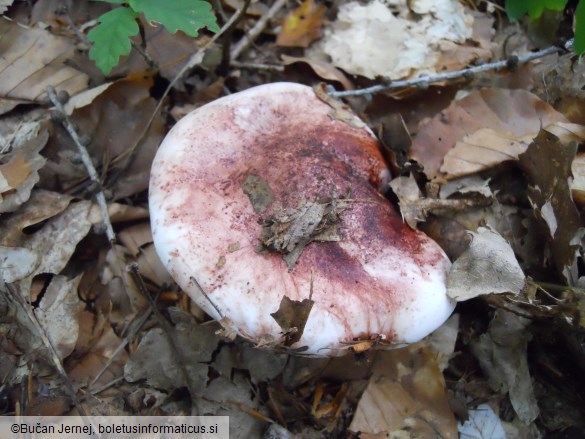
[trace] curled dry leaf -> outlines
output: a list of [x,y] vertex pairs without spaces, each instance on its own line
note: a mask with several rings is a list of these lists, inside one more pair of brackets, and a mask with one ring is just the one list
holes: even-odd
[[430,179],[440,177],[451,179],[481,171],[507,160],[517,160],[536,136],[542,127],[546,130],[562,137],[563,141],[579,140],[585,138],[585,128],[579,125],[572,124],[560,113],[536,96],[524,90],[486,89],[478,91],[474,91],[464,98],[453,103],[446,109],[422,126],[415,138],[411,150],[411,157],[423,165],[426,174]]
[[423,213],[421,204],[419,202],[422,194],[413,176],[411,175],[408,177],[397,177],[390,182],[390,186],[399,199],[400,211],[404,220],[411,228],[416,229],[417,227],[417,223],[425,219],[425,213]]
[[520,292],[524,285],[524,275],[509,244],[497,233],[485,228],[479,228],[476,233],[470,232],[472,239],[469,249],[454,262],[447,279],[447,294],[452,298],[459,301],[467,300],[485,294],[510,292],[516,294]]
[[276,44],[280,46],[293,47],[307,47],[314,41],[321,37],[322,16],[326,12],[326,8],[322,5],[318,5],[312,0],[304,0],[300,7],[293,11],[285,18],[280,32],[277,38]]
[[527,424],[533,421],[540,414],[533,388],[527,360],[527,345],[531,335],[527,330],[528,320],[506,311],[498,310],[489,325],[488,332],[482,335],[479,340],[472,343],[472,351],[479,361],[482,368],[488,377],[490,385],[495,390],[509,394],[513,408],[520,419]]
[[0,97],[14,99],[20,99],[30,101],[37,101],[46,95],[47,86],[52,86],[61,91],[67,91],[71,96],[87,88],[88,76],[67,65],[66,61],[73,57],[75,48],[74,40],[56,36],[44,29],[38,28],[25,28],[12,21],[1,19],[0,24],[0,33],[3,47],[10,47],[9,51],[3,50],[3,55],[0,59]]
[[306,57],[294,57],[282,54],[281,57],[284,65],[290,65],[296,63],[307,63],[320,78],[331,81],[337,81],[347,90],[351,90],[355,88],[353,84],[342,71],[333,66],[331,63]]

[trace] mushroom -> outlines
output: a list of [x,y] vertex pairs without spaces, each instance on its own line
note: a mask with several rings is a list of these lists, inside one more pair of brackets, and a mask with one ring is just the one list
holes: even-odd
[[394,345],[419,341],[443,323],[453,311],[454,304],[446,295],[446,276],[451,263],[439,246],[423,233],[408,228],[390,202],[377,189],[388,182],[389,173],[374,135],[361,121],[337,102],[327,103],[324,93],[294,83],[275,83],[256,87],[219,99],[193,111],[177,123],[162,142],[152,166],[149,200],[154,243],[163,264],[184,291],[205,311],[226,328],[262,346],[279,346],[317,356],[336,356],[345,353],[352,345],[364,341]]

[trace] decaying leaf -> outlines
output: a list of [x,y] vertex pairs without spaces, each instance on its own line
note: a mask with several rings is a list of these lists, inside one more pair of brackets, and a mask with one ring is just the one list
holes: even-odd
[[133,382],[144,378],[153,387],[170,391],[186,386],[197,392],[204,392],[208,379],[208,364],[220,338],[215,336],[216,327],[210,325],[204,326],[197,325],[189,316],[176,308],[170,315],[176,324],[170,333],[166,333],[162,328],[155,328],[147,332],[142,339],[136,352],[132,354],[124,369],[124,375],[127,380]]
[[507,438],[505,430],[499,417],[497,416],[489,405],[484,403],[469,411],[469,419],[463,423],[458,425],[458,431],[460,435],[460,439],[505,439]]
[[[90,104],[74,110],[71,119],[78,127],[79,135],[91,137],[87,148],[96,167],[104,166],[110,178],[104,183],[113,193],[112,199],[116,200],[133,195],[147,189],[151,163],[157,148],[161,141],[164,128],[160,115],[155,116],[149,130],[142,135],[156,107],[156,101],[150,96],[150,88],[153,84],[153,78],[147,75],[129,77],[116,81],[94,98]],[[76,157],[77,149],[67,132],[60,126],[56,126],[47,146],[46,155],[52,178],[57,178],[65,188],[87,178],[87,172],[82,163],[72,161],[70,157]]]
[[290,346],[300,340],[303,334],[305,326],[312,308],[314,302],[311,298],[300,301],[292,300],[286,296],[283,296],[278,310],[271,315],[283,330],[284,340],[284,346]]
[[285,209],[262,220],[263,227],[261,240],[262,244],[260,251],[267,250],[281,253],[290,270],[293,269],[305,246],[314,241],[322,242],[329,241],[338,241],[342,239],[338,229],[340,219],[339,214],[348,207],[347,197],[336,198],[335,193],[332,198],[310,202],[302,203],[296,210]]
[[73,95],[86,88],[89,79],[87,75],[67,65],[66,61],[74,56],[75,41],[62,37],[55,36],[45,29],[37,28],[25,28],[14,22],[4,19],[0,19],[0,33],[2,37],[2,50],[3,55],[0,61],[0,97],[36,101],[45,96],[47,87],[52,86]]
[[479,91],[474,91],[464,98],[451,104],[448,108],[422,126],[415,138],[411,150],[411,157],[423,165],[426,175],[430,178],[444,177],[450,179],[478,172],[507,160],[517,160],[519,155],[523,153],[542,128],[557,135],[562,135],[564,140],[569,141],[585,138],[585,128],[579,125],[572,124],[560,113],[534,95],[524,90],[484,89]]
[[479,361],[482,368],[488,377],[491,386],[502,393],[508,393],[513,407],[519,418],[526,424],[530,423],[538,416],[539,412],[528,367],[527,356],[527,344],[531,334],[527,330],[528,321],[510,312],[498,310],[490,324],[487,333],[482,335],[478,341],[472,344],[472,350]]
[[509,244],[497,233],[485,228],[479,228],[476,233],[470,232],[472,239],[469,249],[455,261],[447,277],[447,294],[452,298],[459,301],[467,300],[485,294],[510,292],[516,294],[523,288],[525,277]]
[[4,162],[0,167],[0,213],[13,212],[19,206],[29,199],[32,189],[39,180],[39,176],[38,171],[45,165],[46,159],[40,155],[40,152],[45,146],[49,137],[47,126],[43,125],[37,136],[20,144],[5,155],[0,155],[0,162]]
[[361,432],[361,438],[402,437],[434,437],[453,438],[457,437],[455,420],[446,399],[444,378],[437,365],[434,353],[424,346],[417,344],[401,349],[377,352],[372,375],[359,402],[350,427],[350,431]]
[[52,279],[35,313],[40,323],[60,358],[62,360],[71,354],[76,344],[79,332],[79,315],[83,305],[80,301],[77,292],[77,288],[80,282],[81,276],[72,279],[59,275]]
[[342,71],[336,68],[330,63],[305,57],[294,57],[282,54],[281,57],[284,65],[290,65],[296,63],[307,63],[320,78],[331,81],[338,81],[347,91],[355,88],[353,84]]
[[31,194],[29,201],[23,205],[8,217],[3,219],[0,223],[0,244],[11,247],[15,247],[22,246],[27,239],[27,235],[22,232],[25,228],[39,223],[55,216],[64,211],[68,206],[71,201],[71,197],[53,192],[38,189],[34,189]]
[[14,1],[15,0],[0,0],[0,14],[4,14],[8,8],[9,7],[11,6]]
[[585,230],[581,225],[580,215],[572,199],[570,186],[571,172],[571,167],[578,145],[574,142],[565,144],[552,134],[541,131],[534,141],[520,158],[520,166],[526,174],[529,182],[528,196],[537,217],[544,223],[546,231],[545,235],[550,246],[554,262],[558,270],[565,278],[570,285],[575,285],[578,277],[577,270],[577,253]]
[[390,186],[399,199],[400,211],[403,219],[411,228],[416,229],[417,227],[417,223],[424,220],[426,216],[419,201],[422,195],[417,183],[413,176],[411,175],[407,177],[397,177],[390,182]]
[[[349,73],[361,75],[371,79],[379,76],[397,79],[423,73],[433,73],[437,71],[441,62],[441,43],[449,42],[458,43],[448,47],[451,52],[449,58],[459,62],[451,64],[453,68],[462,66],[479,57],[490,57],[490,51],[476,47],[463,53],[455,50],[467,40],[472,38],[474,18],[459,2],[451,0],[442,0],[434,3],[420,1],[401,2],[397,5],[402,14],[395,16],[384,2],[376,1],[363,5],[357,2],[347,3],[341,6],[335,23],[325,30],[323,41],[318,44],[325,53],[330,56],[334,65]],[[415,12],[410,14],[408,6]]]
[[30,275],[39,266],[40,255],[35,251],[30,249],[19,247],[10,247],[0,246],[0,275],[3,282],[10,283],[20,280]]
[[298,8],[290,13],[284,20],[281,31],[277,38],[276,44],[280,46],[293,47],[307,47],[321,36],[322,17],[326,10],[325,6],[316,4],[313,0],[304,0]]
[[328,94],[325,89],[325,84],[318,84],[312,88],[318,98],[327,104],[332,108],[328,114],[331,119],[339,120],[357,128],[366,128],[366,124],[353,113],[348,105]]

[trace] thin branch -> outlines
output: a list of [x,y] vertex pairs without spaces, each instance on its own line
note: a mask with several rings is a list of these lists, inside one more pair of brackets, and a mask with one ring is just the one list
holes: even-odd
[[548,55],[562,51],[564,49],[554,46],[552,46],[545,49],[532,53],[518,57],[514,56],[506,60],[483,64],[479,66],[470,67],[463,69],[427,76],[423,76],[413,79],[394,81],[390,81],[385,84],[380,84],[370,87],[362,89],[342,91],[337,91],[332,87],[328,87],[328,94],[333,97],[337,98],[341,97],[369,95],[388,90],[416,86],[426,86],[433,83],[473,76],[476,74],[491,71],[495,71],[507,67],[514,67]]
[[234,68],[254,70],[272,72],[283,72],[285,68],[283,65],[275,64],[251,63],[247,63],[236,61],[232,61],[230,65]]
[[270,8],[243,37],[234,47],[231,52],[231,60],[234,61],[247,49],[263,31],[269,22],[278,12],[286,4],[286,0],[276,0],[274,4]]
[[90,178],[97,188],[96,199],[101,211],[107,237],[110,243],[114,245],[116,238],[109,216],[106,200],[98,174],[94,166],[90,156],[86,148],[80,140],[79,136],[74,126],[58,98],[54,88],[50,85],[47,89],[48,96],[55,107],[60,114],[62,124],[67,131],[77,147],[83,163]]

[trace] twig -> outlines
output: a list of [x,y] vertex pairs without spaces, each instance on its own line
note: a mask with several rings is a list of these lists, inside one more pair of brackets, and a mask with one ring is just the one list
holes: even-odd
[[222,313],[215,303],[213,302],[199,283],[193,276],[190,276],[190,279],[196,286],[202,294],[208,301],[213,307],[216,311],[221,319],[225,318],[224,317]]
[[234,47],[231,52],[231,60],[233,61],[237,59],[255,40],[263,31],[267,25],[269,20],[271,20],[286,3],[286,0],[276,0],[274,4],[269,9],[242,38]]
[[231,66],[235,68],[247,69],[263,71],[274,72],[283,72],[285,68],[283,65],[275,64],[251,63],[247,63],[236,61],[232,61]]
[[99,177],[87,150],[80,140],[79,136],[74,126],[58,98],[54,88],[50,85],[47,89],[48,96],[55,107],[60,114],[62,124],[67,131],[77,147],[83,163],[90,178],[97,188],[96,199],[101,211],[106,232],[107,237],[110,243],[114,245],[116,238],[109,216],[106,200]]
[[63,381],[66,392],[68,393],[73,403],[79,412],[84,418],[87,414],[82,406],[81,406],[75,390],[65,370],[57,352],[48,337],[44,329],[38,320],[30,305],[26,303],[26,302],[16,287],[10,284],[6,284],[8,294],[16,304],[20,306],[27,316],[37,331],[43,343],[49,352],[52,361],[56,368],[58,373]]
[[[221,40],[222,50],[222,58],[217,70],[221,76],[225,76],[229,68],[231,60],[231,47],[234,33],[235,29],[240,21],[244,18],[244,14],[241,14],[239,17],[232,25],[224,34]],[[244,5],[243,3],[242,8],[245,12],[250,4],[252,0],[244,0]]]
[[119,353],[129,344],[131,339],[136,335],[150,316],[153,308],[149,307],[144,309],[143,313],[138,315],[130,324],[130,329],[123,339],[118,345],[114,351],[88,386],[91,390],[91,394],[95,394],[95,390],[90,388],[100,379],[102,375],[110,366]]
[[340,97],[369,95],[388,90],[416,86],[426,86],[433,83],[462,78],[489,71],[498,70],[507,67],[514,67],[548,55],[556,53],[564,49],[554,46],[552,46],[545,49],[519,57],[513,56],[505,60],[462,69],[429,76],[422,76],[413,79],[394,81],[389,82],[362,89],[342,91],[336,91],[332,86],[328,86],[327,91],[330,96],[339,98]]

